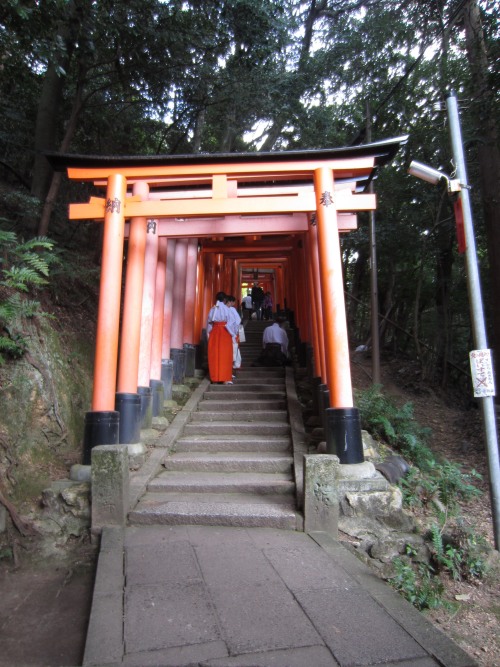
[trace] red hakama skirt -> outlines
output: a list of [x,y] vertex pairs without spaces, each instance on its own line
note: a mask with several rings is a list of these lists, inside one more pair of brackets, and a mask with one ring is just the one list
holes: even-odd
[[233,353],[232,338],[225,326],[227,322],[214,322],[213,327],[210,333],[208,343],[208,362],[210,378],[212,382],[227,382],[232,380]]

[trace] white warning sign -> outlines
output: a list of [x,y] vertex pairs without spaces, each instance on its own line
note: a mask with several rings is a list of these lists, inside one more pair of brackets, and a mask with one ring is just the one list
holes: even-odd
[[486,397],[495,395],[495,387],[492,362],[490,349],[484,349],[480,350],[474,350],[470,352],[470,360],[474,397]]

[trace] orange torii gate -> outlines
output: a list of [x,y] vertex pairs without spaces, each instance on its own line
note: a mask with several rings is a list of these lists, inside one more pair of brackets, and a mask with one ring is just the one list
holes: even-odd
[[[353,404],[339,234],[357,228],[356,212],[376,209],[375,195],[362,192],[378,168],[391,160],[407,137],[401,137],[362,146],[322,150],[261,153],[134,157],[113,157],[52,154],[47,156],[54,169],[66,170],[69,179],[90,182],[106,191],[102,198],[92,197],[88,202],[69,204],[69,219],[103,221],[104,231],[92,402],[85,419],[84,463],[90,463],[90,450],[98,444],[138,444],[145,417],[141,395],[162,384],[163,363],[171,362],[183,347],[199,343],[207,312],[217,290],[234,291],[238,269],[249,263],[278,266],[281,296],[286,292],[297,311],[298,322],[313,349],[315,374],[327,386],[337,445],[329,442],[329,451],[338,453],[342,463],[363,461],[359,417]],[[123,310],[120,314],[124,241],[129,238]],[[354,455],[345,454],[346,446],[352,439]]]

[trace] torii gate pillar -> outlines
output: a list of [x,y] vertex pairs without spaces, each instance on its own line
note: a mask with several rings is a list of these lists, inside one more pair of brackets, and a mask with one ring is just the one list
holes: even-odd
[[92,410],[85,415],[84,443],[84,452],[83,463],[88,465],[91,461],[91,447],[99,445],[119,444],[119,412],[115,410],[116,377],[117,373],[121,285],[124,241],[126,178],[119,174],[112,174],[108,180],[105,210],[101,276],[97,326],[92,405]]
[[343,288],[341,255],[337,222],[337,213],[332,169],[324,167],[315,170],[314,177],[317,211],[318,252],[320,261],[321,289],[323,308],[327,382],[332,407],[327,409],[326,428],[327,453],[336,454],[343,464],[362,463],[364,459],[359,412],[353,405],[347,326]]

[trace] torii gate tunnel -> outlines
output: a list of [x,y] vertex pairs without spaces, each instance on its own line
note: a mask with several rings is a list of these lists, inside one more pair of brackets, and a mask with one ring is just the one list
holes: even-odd
[[[136,157],[108,157],[53,154],[47,156],[54,168],[67,171],[69,179],[89,182],[104,191],[102,198],[91,197],[88,202],[69,204],[69,220],[93,220],[104,224],[101,277],[97,327],[92,406],[85,418],[84,463],[90,463],[91,448],[103,444],[133,445],[140,442],[140,429],[158,392],[164,392],[169,374],[178,374],[177,360],[184,356],[182,367],[200,345],[209,310],[219,290],[239,296],[245,277],[271,277],[275,301],[291,312],[302,343],[310,350],[311,376],[326,387],[335,434],[327,437],[327,452],[336,453],[344,464],[363,461],[359,417],[353,401],[339,234],[357,229],[357,212],[376,209],[375,195],[364,191],[377,169],[392,159],[407,137],[348,148],[289,152]],[[126,268],[123,294],[122,267],[126,244]]]

